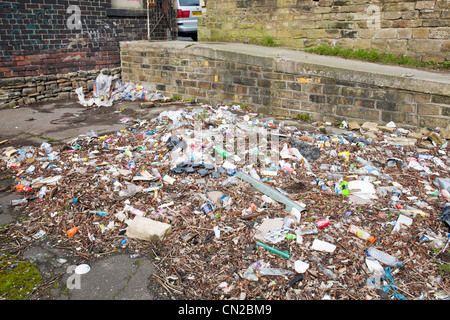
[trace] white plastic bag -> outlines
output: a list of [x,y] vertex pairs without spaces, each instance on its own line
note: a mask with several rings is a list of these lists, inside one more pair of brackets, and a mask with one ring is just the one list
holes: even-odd
[[98,97],[100,98],[109,93],[111,88],[112,76],[100,73],[97,77],[95,82],[94,84],[93,91],[94,97]]

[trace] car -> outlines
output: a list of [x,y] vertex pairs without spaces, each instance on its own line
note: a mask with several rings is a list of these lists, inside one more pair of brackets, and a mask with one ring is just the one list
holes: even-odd
[[202,17],[202,8],[200,4],[200,0],[174,0],[175,2],[177,13],[177,18],[178,36],[185,37],[191,37],[195,41],[197,41],[197,27],[198,17]]

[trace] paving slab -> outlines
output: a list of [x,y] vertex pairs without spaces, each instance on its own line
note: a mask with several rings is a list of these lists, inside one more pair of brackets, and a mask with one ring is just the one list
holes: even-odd
[[[151,300],[155,297],[149,292],[148,286],[148,282],[155,270],[152,262],[144,258],[135,258],[129,254],[119,254],[93,262],[90,266],[90,271],[85,274],[80,274],[77,278],[75,272],[67,276],[66,281],[71,281],[74,285],[68,292],[69,300]],[[77,280],[79,285],[77,287]]]

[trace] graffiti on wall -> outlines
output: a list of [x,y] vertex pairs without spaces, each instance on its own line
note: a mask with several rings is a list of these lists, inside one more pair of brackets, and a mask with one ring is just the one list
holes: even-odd
[[[97,19],[95,21],[95,28],[90,28],[84,19],[82,23],[81,11],[78,5],[70,5],[67,9],[67,13],[71,14],[68,18],[66,22],[67,28],[71,30],[80,30],[81,34],[87,34],[88,38],[97,41],[102,41],[100,40],[108,41],[117,36],[116,28],[117,24],[113,21],[111,25],[104,21]],[[82,25],[84,21],[84,26]]]
[[56,27],[58,23],[58,16],[53,8],[45,10],[40,10],[29,13],[23,13],[19,12],[17,5],[10,3],[0,4],[0,10],[4,13],[5,21],[13,29],[7,32],[7,36],[9,44],[8,49],[8,53],[4,48],[0,47],[3,57],[9,61],[16,56],[25,54],[29,52],[34,52],[41,53],[46,50],[63,48],[64,46],[57,38]]
[[[49,9],[35,10],[30,10],[31,12],[24,13],[19,10],[18,5],[13,3],[2,3],[0,7],[1,16],[9,27],[9,29],[5,28],[4,32],[1,36],[4,43],[7,43],[7,47],[0,45],[0,56],[9,61],[13,59],[17,56],[34,54],[34,57],[48,50],[55,50],[65,48],[70,48],[74,42],[73,38],[78,39],[77,44],[86,45],[88,41],[109,41],[117,36],[117,26],[116,22],[108,23],[100,19],[96,19],[89,25],[85,19],[82,20],[82,13],[79,6],[75,5],[69,5],[66,10],[67,18],[56,11],[52,5]],[[61,27],[78,32],[75,36],[70,38],[68,44],[64,44],[58,32]]]

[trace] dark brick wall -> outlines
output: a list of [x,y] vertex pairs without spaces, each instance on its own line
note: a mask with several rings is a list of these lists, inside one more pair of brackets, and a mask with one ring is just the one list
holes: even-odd
[[[119,41],[123,41],[147,39],[147,15],[146,10],[112,10],[110,0],[87,0],[83,1],[63,0],[10,0],[0,2],[0,78],[22,77],[55,74],[61,74],[83,70],[89,70],[120,67]],[[156,1],[156,6],[150,8],[150,27],[152,40],[158,40],[167,39],[174,26],[174,14],[171,8],[169,0]],[[68,10],[70,6],[77,6],[79,11]],[[77,12],[80,19],[75,19]],[[78,20],[82,24],[75,24]]]

